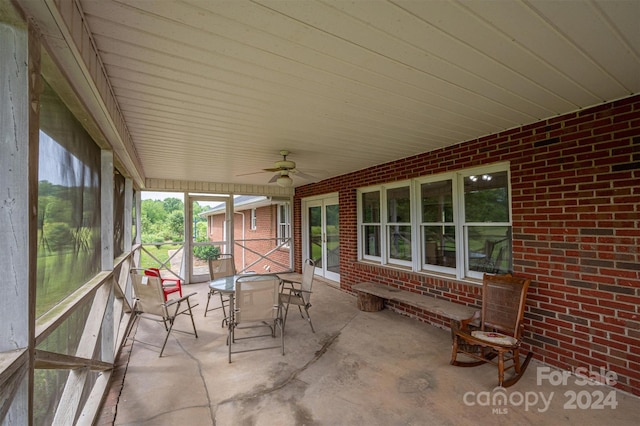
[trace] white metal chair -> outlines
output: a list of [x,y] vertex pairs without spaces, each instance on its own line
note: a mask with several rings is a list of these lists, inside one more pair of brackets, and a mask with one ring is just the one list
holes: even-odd
[[[215,259],[209,259],[209,270],[210,280],[214,280],[218,278],[226,277],[235,275],[236,271],[234,259],[231,254],[221,254]],[[226,307],[229,303],[229,298],[224,298],[222,293],[214,289],[210,289],[208,295],[204,315],[206,317],[207,312],[218,309],[222,309],[223,313],[223,318],[222,325],[223,327],[227,319]],[[209,309],[210,298],[217,293],[218,293],[220,297],[221,306]]]
[[[234,310],[230,321],[228,330],[229,364],[232,354],[259,350],[281,348],[284,356],[284,330],[282,316],[282,311],[279,299],[281,281],[276,274],[263,274],[259,275],[248,275],[237,278],[235,285]],[[280,343],[277,345],[259,346],[243,343],[241,349],[234,349],[234,345],[240,340],[267,337],[276,338],[276,328],[280,328]],[[270,334],[258,334],[243,332],[241,337],[236,336],[236,331],[257,328],[270,328]]]
[[[303,265],[301,282],[289,280],[283,280],[283,288],[281,296],[281,304],[285,306],[284,325],[286,325],[289,305],[297,305],[301,314],[302,318],[308,321],[313,333],[315,332],[309,313],[309,309],[311,305],[310,301],[314,276],[315,264],[312,259],[307,259]],[[303,315],[303,307],[305,313]]]
[[[135,318],[132,325],[141,319],[149,319],[158,322],[162,322],[166,332],[159,356],[161,357],[170,334],[174,329],[174,323],[177,316],[182,314],[190,316],[193,329],[193,333],[189,331],[179,330],[174,330],[194,335],[197,339],[197,332],[191,309],[198,304],[192,306],[189,298],[197,294],[196,292],[184,296],[177,299],[173,299],[165,300],[165,295],[160,277],[145,275],[145,269],[132,269],[130,272],[134,293],[134,310]],[[152,346],[158,346],[147,342],[137,341]]]

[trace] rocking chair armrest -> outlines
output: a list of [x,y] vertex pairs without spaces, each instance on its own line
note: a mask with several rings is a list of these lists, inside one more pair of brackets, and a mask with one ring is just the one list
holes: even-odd
[[481,311],[479,310],[474,312],[473,316],[469,318],[461,320],[460,323],[460,330],[464,330],[468,328],[469,324],[473,323],[475,321],[480,319],[481,317]]
[[515,336],[520,342],[524,333],[525,326],[523,322],[522,321],[519,325],[517,332],[518,332],[517,336]]

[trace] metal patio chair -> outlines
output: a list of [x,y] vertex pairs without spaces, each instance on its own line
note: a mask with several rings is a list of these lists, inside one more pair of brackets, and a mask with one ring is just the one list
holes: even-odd
[[[235,262],[233,256],[230,254],[220,254],[217,258],[208,260],[210,280],[214,280],[218,278],[232,276],[236,274]],[[223,313],[223,317],[222,326],[224,326],[227,318],[226,307],[229,303],[229,299],[224,297],[222,293],[217,291],[214,289],[210,289],[208,295],[204,315],[206,317],[207,312],[219,309],[222,309]],[[217,293],[219,294],[221,306],[209,309],[210,298]]]
[[[229,322],[228,335],[229,363],[231,363],[232,354],[269,349],[280,348],[284,356],[284,330],[282,316],[282,311],[279,299],[281,280],[276,274],[257,274],[242,276],[236,280],[234,297],[232,301],[233,311]],[[277,329],[280,329],[280,343],[276,345],[258,346],[244,342],[239,349],[233,349],[239,340],[253,339],[267,337],[275,338]],[[266,328],[270,330],[269,334],[254,334],[246,330]],[[236,331],[243,331],[241,336],[236,335]]]
[[[193,315],[192,310],[197,304],[191,305],[190,298],[198,293],[195,292],[176,299],[165,300],[165,296],[160,276],[146,275],[144,269],[132,269],[130,272],[134,294],[134,312],[135,318],[131,327],[141,319],[147,319],[162,323],[166,332],[160,351],[159,357],[161,357],[170,334],[174,329],[174,325],[176,318],[180,315],[189,315],[194,332],[180,330],[174,330],[189,334],[193,334],[196,338],[198,337]],[[153,346],[158,346],[151,343],[138,340],[132,338],[132,340]]]
[[312,306],[310,302],[315,268],[314,260],[308,259],[303,263],[302,277],[300,282],[289,280],[283,280],[283,287],[281,296],[281,304],[285,306],[284,325],[286,324],[289,306],[294,305],[298,306],[302,318],[308,321],[313,333],[315,332],[309,313],[309,308]]

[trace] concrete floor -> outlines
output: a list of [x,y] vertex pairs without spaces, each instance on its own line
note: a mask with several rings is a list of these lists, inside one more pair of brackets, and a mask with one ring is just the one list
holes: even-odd
[[[290,312],[287,325],[284,357],[277,349],[234,355],[232,364],[227,363],[226,329],[221,328],[221,310],[203,316],[207,292],[206,284],[187,286],[187,292],[197,291],[199,306],[194,309],[199,338],[177,333],[170,338],[162,358],[158,358],[159,348],[135,342],[124,350],[130,351],[121,392],[116,406],[115,425],[461,425],[561,425],[637,425],[640,418],[640,398],[602,386],[576,384],[574,375],[564,384],[554,384],[545,377],[559,378],[559,374],[533,360],[521,381],[506,390],[495,390],[498,370],[490,364],[468,369],[450,366],[450,333],[387,310],[371,313],[357,311],[355,298],[321,281],[315,280],[311,314],[316,330],[315,335],[296,310]],[[136,329],[136,339],[162,344],[162,326],[143,320]],[[187,327],[189,320],[185,317],[176,322],[176,327]],[[507,401],[501,404],[502,393]]]

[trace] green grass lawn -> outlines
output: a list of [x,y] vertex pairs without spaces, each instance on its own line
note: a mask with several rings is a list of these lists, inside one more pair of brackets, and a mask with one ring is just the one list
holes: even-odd
[[[144,245],[141,251],[140,263],[139,268],[159,267],[161,265],[157,262],[159,261],[163,263],[169,259],[169,250],[176,250],[182,246],[182,244],[163,244],[158,246],[156,245]],[[175,256],[173,260],[177,260]]]

